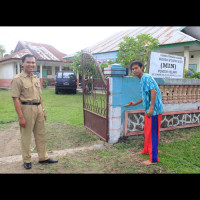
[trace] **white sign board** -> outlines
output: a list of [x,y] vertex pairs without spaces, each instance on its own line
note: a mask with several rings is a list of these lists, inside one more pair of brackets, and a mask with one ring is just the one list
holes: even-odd
[[150,57],[149,70],[149,74],[153,76],[151,77],[158,78],[175,78],[179,79],[183,78],[184,59],[184,58],[185,57],[168,54],[159,53],[155,52],[151,52]]

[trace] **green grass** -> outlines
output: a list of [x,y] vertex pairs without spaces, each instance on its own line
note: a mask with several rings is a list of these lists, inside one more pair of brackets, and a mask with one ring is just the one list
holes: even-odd
[[165,166],[171,173],[200,173],[200,135],[199,133],[195,135],[193,135],[189,138],[185,140],[178,140],[173,142],[169,144],[165,144],[161,143],[160,146],[161,151],[160,156],[162,159],[160,163],[160,164]]
[[14,106],[13,101],[11,97],[11,91],[0,90],[0,124],[3,124],[16,121],[18,120],[17,117],[17,116]]
[[[43,103],[47,117],[47,121],[45,122],[60,122],[72,125],[81,126],[83,126],[83,113],[82,94],[80,93],[75,94],[77,95],[62,93],[64,94],[55,95],[55,93],[54,89],[42,89],[42,95]],[[1,110],[0,119],[0,124],[2,124],[16,121],[18,120],[16,111],[15,110],[12,98],[11,97],[11,91],[8,91],[0,90],[0,112]]]
[[82,94],[77,92],[77,94],[69,94],[63,93],[56,95],[54,89],[43,89],[42,92],[42,97],[43,103],[47,117],[47,122],[62,122],[67,124],[79,126],[83,126],[83,105]]
[[46,123],[45,125],[46,129],[47,143],[47,150],[60,150],[64,149],[73,148],[84,146],[89,146],[97,143],[97,142],[101,140],[96,136],[81,126],[74,126],[62,123],[57,123],[53,122],[55,123]]
[[[160,162],[156,165],[148,166],[144,166],[140,164],[140,162],[149,159],[148,155],[135,155],[136,152],[140,152],[143,147],[144,138],[141,136],[136,137],[133,139],[128,139],[116,144],[109,146],[104,149],[92,150],[77,152],[73,154],[69,154],[59,159],[59,164],[53,166],[52,169],[50,165],[41,172],[46,173],[50,172],[55,173],[105,173],[128,174],[135,174],[139,173],[146,174],[196,174],[200,173],[200,150],[199,146],[200,142],[199,127],[196,128],[186,129],[170,132],[160,134],[159,154]],[[35,172],[40,173],[41,171],[36,169]]]
[[142,136],[138,136],[133,139],[128,139],[121,142],[115,144],[110,147],[103,149],[86,151],[82,152],[78,152],[72,155],[68,155],[60,159],[60,165],[54,169],[54,173],[58,172],[63,173],[131,173],[156,174],[196,174],[200,173],[200,127],[185,129],[163,133],[162,132],[160,136],[159,151],[159,155],[160,161],[157,165],[147,166],[143,166],[139,162],[150,159],[148,155],[135,155],[136,152],[141,152],[144,143],[144,139]]
[[[162,133],[160,134],[159,147],[159,155],[160,161],[157,165],[151,166],[142,166],[139,162],[143,161],[148,159],[148,155],[135,155],[135,153],[142,150],[144,142],[144,138],[141,136],[125,139],[104,149],[85,151],[67,155],[59,159],[59,163],[52,165],[47,165],[41,172],[39,163],[34,166],[29,173],[155,173],[161,173],[192,174],[200,173],[200,127],[193,128],[183,129]],[[85,130],[83,126],[83,116],[82,93],[77,93],[76,95],[70,94],[63,94],[55,95],[55,91],[52,89],[42,89],[43,95],[42,93],[44,107],[47,115],[46,127],[47,137],[47,146],[48,150],[56,150],[91,145],[99,142],[100,140],[97,136]],[[17,116],[11,96],[10,91],[4,91],[0,91],[0,131],[4,131],[9,128],[9,122],[17,121]]]
[[93,94],[89,94],[85,95],[85,102],[86,108],[92,111],[100,114],[106,116],[106,109],[107,103],[107,99],[105,94],[99,94],[91,95]]

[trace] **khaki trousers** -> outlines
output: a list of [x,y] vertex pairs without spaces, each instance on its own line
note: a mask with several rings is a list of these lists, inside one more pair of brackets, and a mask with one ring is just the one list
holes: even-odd
[[22,111],[23,114],[26,121],[26,127],[24,128],[20,127],[21,139],[21,147],[23,162],[26,163],[30,163],[31,161],[31,155],[30,148],[32,133],[34,134],[35,141],[37,152],[39,157],[39,161],[47,160],[49,158],[47,153],[46,150],[46,137],[45,132],[44,117],[42,109],[41,104],[39,105],[21,105]]

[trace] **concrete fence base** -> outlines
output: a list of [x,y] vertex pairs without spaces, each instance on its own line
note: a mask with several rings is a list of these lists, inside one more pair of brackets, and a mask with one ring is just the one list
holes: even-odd
[[[126,72],[125,68],[122,68],[122,65],[114,64],[104,69],[104,73],[109,79],[110,86],[109,87],[109,129],[108,131],[109,143],[117,143],[120,137],[141,134],[143,134],[144,124],[144,108],[142,103],[135,106],[125,107],[125,105],[131,101],[136,102],[141,98],[140,83],[140,79],[136,77],[131,77],[125,76]],[[200,93],[200,79],[169,79],[155,78],[156,81],[161,89],[162,99],[164,99],[164,110],[161,127],[161,131],[168,130],[198,126],[200,126],[200,99],[199,101]],[[184,98],[182,101],[182,97]]]

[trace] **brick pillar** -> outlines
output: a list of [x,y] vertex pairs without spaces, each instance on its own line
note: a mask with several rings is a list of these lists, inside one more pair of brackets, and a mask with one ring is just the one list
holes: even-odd
[[109,80],[109,94],[110,92],[109,99],[109,118],[108,125],[109,123],[108,130],[108,136],[109,138],[108,143],[110,143],[112,144],[117,142],[120,137],[121,125],[121,110],[122,104],[121,99],[122,89],[122,79],[126,72],[125,68],[118,64],[112,64],[114,65],[110,65],[108,68],[104,68],[104,74],[108,76]]

